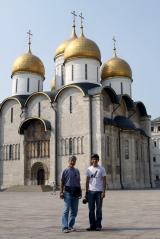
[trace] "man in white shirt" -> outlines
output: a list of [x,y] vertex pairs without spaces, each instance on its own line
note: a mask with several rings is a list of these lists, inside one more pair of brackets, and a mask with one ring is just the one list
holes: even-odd
[[[90,227],[86,229],[89,231],[95,231],[93,230],[100,231],[102,228],[101,222],[102,220],[102,203],[104,196],[105,198],[106,182],[106,172],[103,166],[98,165],[99,159],[99,158],[98,154],[95,154],[91,156],[91,166],[87,169],[86,176],[86,193],[88,200],[89,213],[89,217]],[[96,207],[96,214],[95,211],[95,205]]]

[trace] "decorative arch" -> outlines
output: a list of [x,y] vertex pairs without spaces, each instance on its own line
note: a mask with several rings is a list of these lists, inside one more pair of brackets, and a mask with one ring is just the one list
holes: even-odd
[[128,110],[136,108],[135,107],[134,102],[129,95],[125,94],[123,95],[122,96],[123,100],[124,100]]
[[136,107],[139,111],[141,115],[142,116],[146,116],[147,117],[148,116],[145,105],[140,101],[136,102],[135,103]]
[[1,111],[3,107],[7,102],[11,100],[15,100],[17,103],[18,101],[18,103],[22,109],[22,104],[20,100],[18,98],[14,97],[9,97],[5,99],[0,105],[0,109]]
[[51,125],[49,121],[42,119],[38,117],[31,117],[27,119],[22,122],[19,127],[18,133],[20,134],[24,134],[24,130],[27,128],[30,123],[34,121],[38,121],[41,122],[44,128],[44,130],[45,132],[49,130],[50,132],[51,128]]
[[110,87],[108,86],[104,86],[101,91],[101,93],[106,92],[109,96],[111,100],[112,103],[119,104],[119,100],[117,95],[115,91]]
[[40,95],[44,95],[47,99],[48,97],[49,102],[52,102],[52,100],[48,94],[44,92],[35,92],[31,94],[27,99],[25,103],[25,106],[26,108],[30,100],[34,97]]
[[54,101],[56,102],[60,94],[65,90],[69,88],[75,88],[79,90],[82,94],[84,96],[86,96],[86,94],[84,90],[79,86],[74,84],[69,84],[71,85],[67,85],[61,88],[55,96]]

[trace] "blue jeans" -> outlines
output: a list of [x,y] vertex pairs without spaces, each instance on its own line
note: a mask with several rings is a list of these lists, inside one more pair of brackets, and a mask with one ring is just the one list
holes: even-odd
[[[94,229],[96,228],[100,228],[102,227],[101,223],[102,219],[102,203],[103,199],[101,197],[101,193],[103,192],[95,191],[89,191],[88,194],[88,202],[89,212],[89,216],[90,228]],[[95,205],[96,207],[96,214],[95,211]]]
[[73,227],[75,223],[75,219],[77,215],[78,209],[78,207],[79,199],[72,196],[71,195],[69,192],[64,192],[64,209],[62,217],[62,229],[64,229],[73,228]]

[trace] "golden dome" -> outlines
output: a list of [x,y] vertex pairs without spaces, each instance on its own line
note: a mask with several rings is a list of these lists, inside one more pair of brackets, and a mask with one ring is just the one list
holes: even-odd
[[132,79],[132,71],[128,63],[124,60],[116,56],[114,57],[109,60],[104,64],[101,72],[101,76],[102,80],[104,80],[110,77],[127,77],[131,79]]
[[98,60],[100,63],[101,61],[101,54],[99,49],[97,45],[94,41],[91,40],[86,38],[82,33],[81,36],[78,38],[70,42],[66,48],[64,53],[64,57],[65,61],[72,60],[70,59],[77,58],[90,58]]
[[45,69],[43,64],[41,60],[36,56],[31,53],[31,51],[30,51],[27,53],[22,55],[16,59],[13,65],[12,69],[12,73],[11,77],[17,72],[28,72],[35,73],[40,75],[44,78],[45,73]]
[[59,56],[63,54],[64,54],[64,52],[69,43],[73,40],[77,38],[77,36],[75,30],[75,26],[73,26],[72,35],[71,33],[71,38],[65,41],[59,45],[55,52],[54,60]]
[[54,91],[55,89],[55,81],[54,77],[51,81],[51,91]]

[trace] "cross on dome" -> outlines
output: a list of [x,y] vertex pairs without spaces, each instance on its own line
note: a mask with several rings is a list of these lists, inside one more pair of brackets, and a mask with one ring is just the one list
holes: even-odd
[[112,39],[113,41],[113,47],[114,45],[113,50],[113,54],[115,58],[117,56],[116,51],[116,40],[114,35]]
[[33,36],[33,33],[32,35],[31,30],[30,30],[27,32],[28,36],[28,41],[29,49],[29,53],[31,53],[31,36]]

